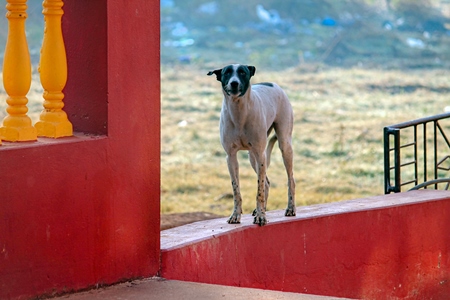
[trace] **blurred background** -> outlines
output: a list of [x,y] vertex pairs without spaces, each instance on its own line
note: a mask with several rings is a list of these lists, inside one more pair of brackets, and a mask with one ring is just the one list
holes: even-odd
[[335,66],[350,66],[357,65],[395,67],[419,67],[440,66],[447,63],[450,57],[450,0],[344,0],[340,1],[324,0],[251,0],[243,2],[238,0],[217,1],[193,0],[189,1],[161,0],[162,64],[207,64],[221,60],[232,60],[238,58],[249,63],[277,70],[310,62],[323,63]]
[[[237,0],[218,1],[198,0],[161,0],[161,64],[206,64],[223,60],[239,59],[265,67],[281,69],[309,62],[318,62],[339,66],[349,66],[357,64],[365,64],[372,66],[379,64],[395,67],[432,66],[446,64],[450,56],[450,0],[344,0],[340,1],[326,0],[249,0],[244,2]],[[31,57],[34,65],[38,63],[43,32],[42,1],[30,0],[28,4],[26,28]],[[7,20],[4,16],[6,12],[5,5],[0,5],[0,62],[2,62],[7,34]]]

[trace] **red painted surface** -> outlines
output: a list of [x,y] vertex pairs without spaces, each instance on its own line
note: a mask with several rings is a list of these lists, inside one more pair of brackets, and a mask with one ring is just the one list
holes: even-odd
[[111,43],[115,40],[107,31],[108,16],[107,11],[107,0],[99,0],[93,1],[86,0],[82,1],[65,1],[63,8],[65,12],[63,16],[63,31],[68,63],[68,80],[64,92],[66,96],[64,100],[66,110],[69,118],[73,125],[74,131],[104,134],[108,133],[108,83],[108,54],[112,49],[108,42],[108,37]]
[[0,299],[28,298],[43,294],[81,289],[98,284],[109,284],[125,279],[155,275],[159,268],[160,133],[159,0],[105,0],[95,1],[66,0],[64,5],[65,13],[63,18],[64,36],[67,47],[69,78],[65,92],[66,111],[76,130],[91,133],[103,133],[108,135],[88,136],[81,134],[55,141],[43,139],[35,143],[15,144],[3,142],[0,153]]
[[408,193],[377,197],[310,207],[299,208],[297,217],[289,219],[282,216],[283,212],[272,212],[269,216],[270,223],[263,228],[251,224],[251,217],[242,220],[243,224],[234,226],[226,224],[225,218],[162,231],[162,276],[171,279],[314,294],[363,299],[450,299],[450,192],[419,191]]

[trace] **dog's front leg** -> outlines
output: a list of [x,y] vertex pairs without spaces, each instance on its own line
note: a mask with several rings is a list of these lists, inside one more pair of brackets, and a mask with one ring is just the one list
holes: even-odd
[[254,224],[259,224],[257,225],[263,226],[267,223],[266,214],[265,216],[266,208],[266,199],[265,195],[266,177],[266,170],[265,153],[257,158],[257,168],[258,184],[256,202],[256,212],[254,215]]
[[239,184],[239,167],[236,153],[232,153],[227,155],[227,163],[229,171],[233,192],[234,204],[234,208],[232,213],[227,222],[231,224],[240,223],[240,220],[242,212],[242,201]]

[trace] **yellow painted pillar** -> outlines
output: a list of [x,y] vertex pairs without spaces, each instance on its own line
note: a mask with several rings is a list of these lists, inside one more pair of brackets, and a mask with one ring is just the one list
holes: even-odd
[[61,25],[63,0],[43,0],[43,11],[45,23],[43,42],[41,53],[39,70],[41,82],[44,90],[44,110],[40,115],[40,119],[35,126],[39,136],[56,138],[74,135],[72,125],[68,119],[66,114],[62,109],[64,105],[63,101],[64,95],[62,91],[67,81],[67,65],[65,48],[63,38]]
[[30,88],[31,82],[31,65],[29,52],[25,32],[25,21],[27,17],[26,9],[27,9],[26,0],[7,0],[6,8],[7,12],[6,16],[8,20],[8,33],[4,56],[3,71],[3,82],[5,90],[8,95],[7,102],[8,106],[6,110],[8,114],[3,121],[3,125],[0,129],[1,139],[8,141],[31,141],[37,139],[36,130],[32,125],[31,119],[27,115],[28,110],[27,106],[28,100],[26,96]]

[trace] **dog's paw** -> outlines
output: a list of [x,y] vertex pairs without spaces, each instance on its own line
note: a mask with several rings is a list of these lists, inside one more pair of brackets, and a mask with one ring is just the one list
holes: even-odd
[[230,217],[227,222],[230,224],[238,224],[240,223],[240,219],[241,215],[236,213],[233,213]]
[[254,219],[253,223],[259,225],[259,226],[263,226],[267,224],[267,220],[265,216],[266,215],[256,215],[254,218]]
[[293,207],[288,207],[285,212],[285,216],[296,216],[296,210],[295,206]]

